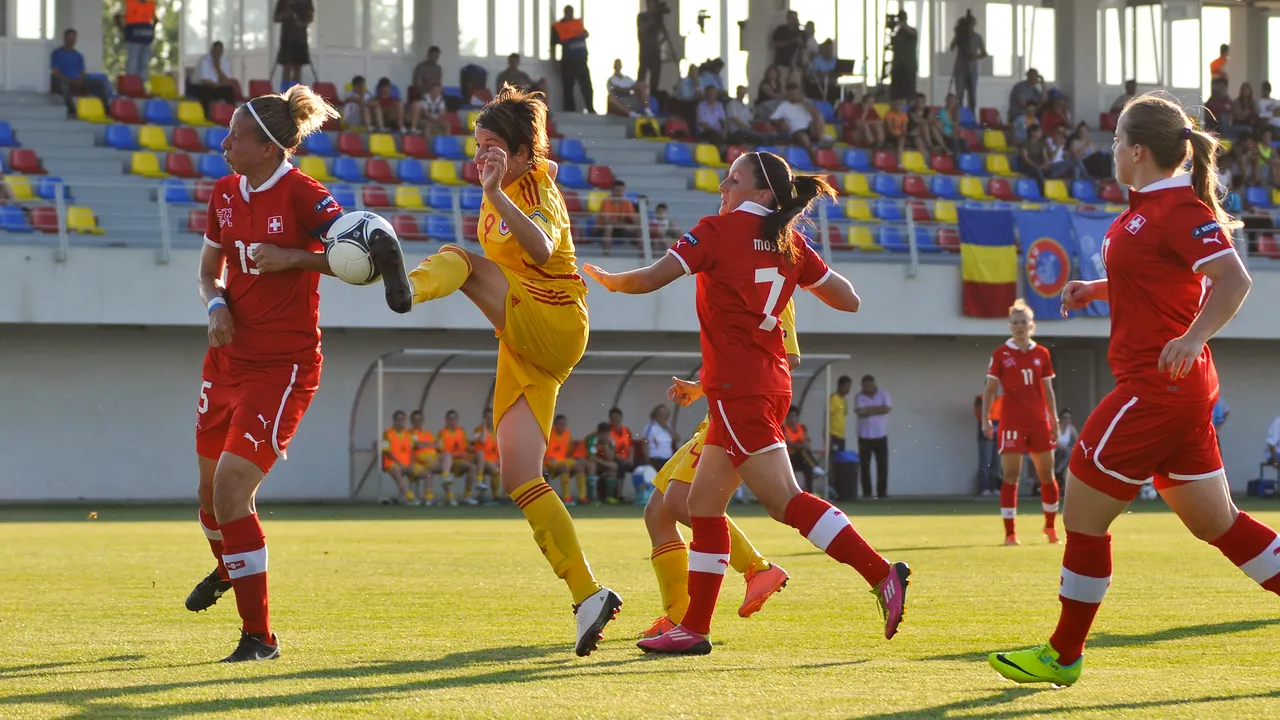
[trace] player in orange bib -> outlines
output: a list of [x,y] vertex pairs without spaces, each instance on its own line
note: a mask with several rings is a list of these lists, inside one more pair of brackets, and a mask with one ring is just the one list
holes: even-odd
[[572,479],[576,479],[580,498],[585,498],[586,478],[575,455],[576,448],[568,428],[567,418],[563,414],[555,417],[544,461],[545,470],[548,476],[558,477],[565,506],[575,506]]
[[489,491],[491,502],[496,502],[499,497],[497,490],[500,471],[500,463],[497,443],[493,430],[493,416],[491,408],[486,408],[483,413],[482,423],[474,429],[472,436],[472,446],[474,450],[474,456],[476,483],[475,487],[478,492]]
[[[381,445],[382,451],[382,470],[392,478],[405,502],[411,504],[416,501],[410,483],[413,478],[412,469],[414,458],[415,438],[412,431],[405,426],[405,412],[398,410],[393,413],[393,425],[384,431]],[[398,505],[399,498],[395,501]]]
[[459,416],[455,409],[446,412],[445,426],[438,431],[438,448],[440,452],[441,475],[447,504],[454,507],[458,504],[453,491],[454,477],[464,477],[464,487],[463,502],[473,506],[478,502],[472,497],[473,491],[475,468],[471,461],[470,445],[465,430],[458,424]]
[[434,474],[441,472],[441,464],[436,436],[423,426],[424,416],[422,410],[414,410],[410,415],[410,425],[409,432],[413,439],[413,462],[410,473],[419,485],[419,502],[428,505],[434,505]]
[[572,519],[560,497],[543,478],[543,468],[559,390],[585,351],[589,332],[585,282],[579,276],[567,209],[554,180],[558,167],[549,159],[544,96],[507,86],[479,112],[476,120],[477,162],[484,191],[479,227],[483,256],[448,244],[408,274],[399,244],[386,233],[374,232],[369,240],[372,256],[385,281],[388,307],[403,314],[414,306],[461,291],[479,308],[494,327],[499,347],[493,405],[503,488],[524,513],[543,556],[570,589],[576,618],[575,652],[582,657],[596,649],[604,628],[615,616],[623,602],[616,593],[597,582],[581,548]]

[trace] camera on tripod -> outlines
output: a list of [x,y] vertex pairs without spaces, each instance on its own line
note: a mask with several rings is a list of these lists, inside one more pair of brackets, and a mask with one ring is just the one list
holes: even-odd
[[885,17],[885,28],[891,30],[896,29],[899,19],[897,13],[893,14],[887,14]]

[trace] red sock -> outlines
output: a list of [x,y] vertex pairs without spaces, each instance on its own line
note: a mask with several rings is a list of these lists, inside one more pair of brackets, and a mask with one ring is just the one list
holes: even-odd
[[222,561],[223,549],[223,537],[215,516],[206,512],[201,507],[198,514],[201,526],[208,540],[213,555],[218,562],[217,572],[223,582],[230,580],[226,568]]
[[685,629],[707,636],[725,572],[729,566],[731,542],[726,516],[711,517],[691,517],[692,539],[689,548],[689,568],[688,581],[689,605],[681,624]]
[[1051,646],[1060,653],[1059,662],[1064,665],[1071,665],[1082,655],[1087,635],[1110,583],[1112,570],[1111,535],[1093,536],[1068,530],[1061,574],[1060,598],[1061,614],[1057,627],[1050,639]]
[[252,635],[260,635],[270,643],[272,637],[269,620],[267,572],[268,556],[264,534],[257,515],[252,514],[245,517],[221,524],[221,531],[224,537],[224,551],[223,560],[233,585],[238,610],[243,622],[242,629]]
[[1265,589],[1280,595],[1280,539],[1275,530],[1257,521],[1244,512],[1240,512],[1236,520],[1226,533],[1211,543],[1247,575]]
[[888,561],[878,554],[855,530],[843,512],[829,503],[811,494],[802,492],[791,499],[785,510],[784,522],[797,530],[813,544],[841,563],[851,566],[860,573],[868,584],[874,587],[881,583],[888,575],[890,568]]
[[1051,479],[1047,484],[1043,483],[1041,488],[1042,502],[1042,506],[1045,516],[1045,527],[1050,529],[1055,526],[1056,516],[1059,510],[1060,489],[1056,479]]
[[1001,514],[1003,519],[1006,536],[1015,535],[1015,520],[1017,512],[1017,497],[1018,485],[1015,483],[1002,483],[1000,491],[1000,498]]

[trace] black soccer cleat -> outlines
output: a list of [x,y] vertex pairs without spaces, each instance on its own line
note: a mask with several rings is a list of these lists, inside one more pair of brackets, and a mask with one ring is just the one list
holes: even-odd
[[277,659],[280,655],[279,638],[274,638],[277,644],[271,645],[266,643],[264,639],[242,631],[240,640],[235,651],[219,662],[228,663],[270,660]]
[[398,313],[403,314],[411,312],[413,304],[413,292],[406,270],[402,249],[397,239],[381,229],[373,229],[369,236],[368,243],[371,256],[376,269],[383,279],[386,301],[389,308]]
[[216,604],[219,598],[232,588],[232,582],[221,580],[217,568],[197,584],[186,599],[185,606],[189,611],[196,612],[203,611]]

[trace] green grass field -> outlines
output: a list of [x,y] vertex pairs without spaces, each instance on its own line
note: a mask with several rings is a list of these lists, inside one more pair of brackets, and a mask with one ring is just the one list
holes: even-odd
[[[1014,686],[987,668],[984,652],[1040,643],[1053,628],[1061,548],[1038,543],[1036,502],[1023,499],[1022,548],[1005,548],[994,503],[904,503],[848,508],[861,531],[889,558],[909,561],[915,570],[906,620],[897,639],[885,642],[876,606],[859,578],[756,509],[739,509],[740,523],[763,552],[791,572],[791,584],[750,621],[736,617],[743,581],[730,572],[712,633],[716,651],[702,658],[646,658],[633,646],[636,637],[660,611],[643,524],[635,507],[578,511],[578,529],[598,578],[621,593],[626,604],[596,654],[583,660],[572,655],[573,623],[566,588],[550,573],[516,510],[263,506],[270,550],[273,623],[282,638],[284,656],[275,662],[233,666],[210,664],[232,650],[239,633],[234,601],[229,595],[209,612],[193,616],[181,604],[191,586],[213,566],[193,508],[0,508],[0,717],[166,717],[170,716],[552,718],[1035,718],[1280,718],[1280,600],[1257,587],[1211,548],[1193,539],[1159,503],[1140,504],[1115,524],[1115,578],[1091,640],[1082,681],[1069,690]],[[1280,525],[1280,504],[1263,502],[1251,506],[1258,518]]]

